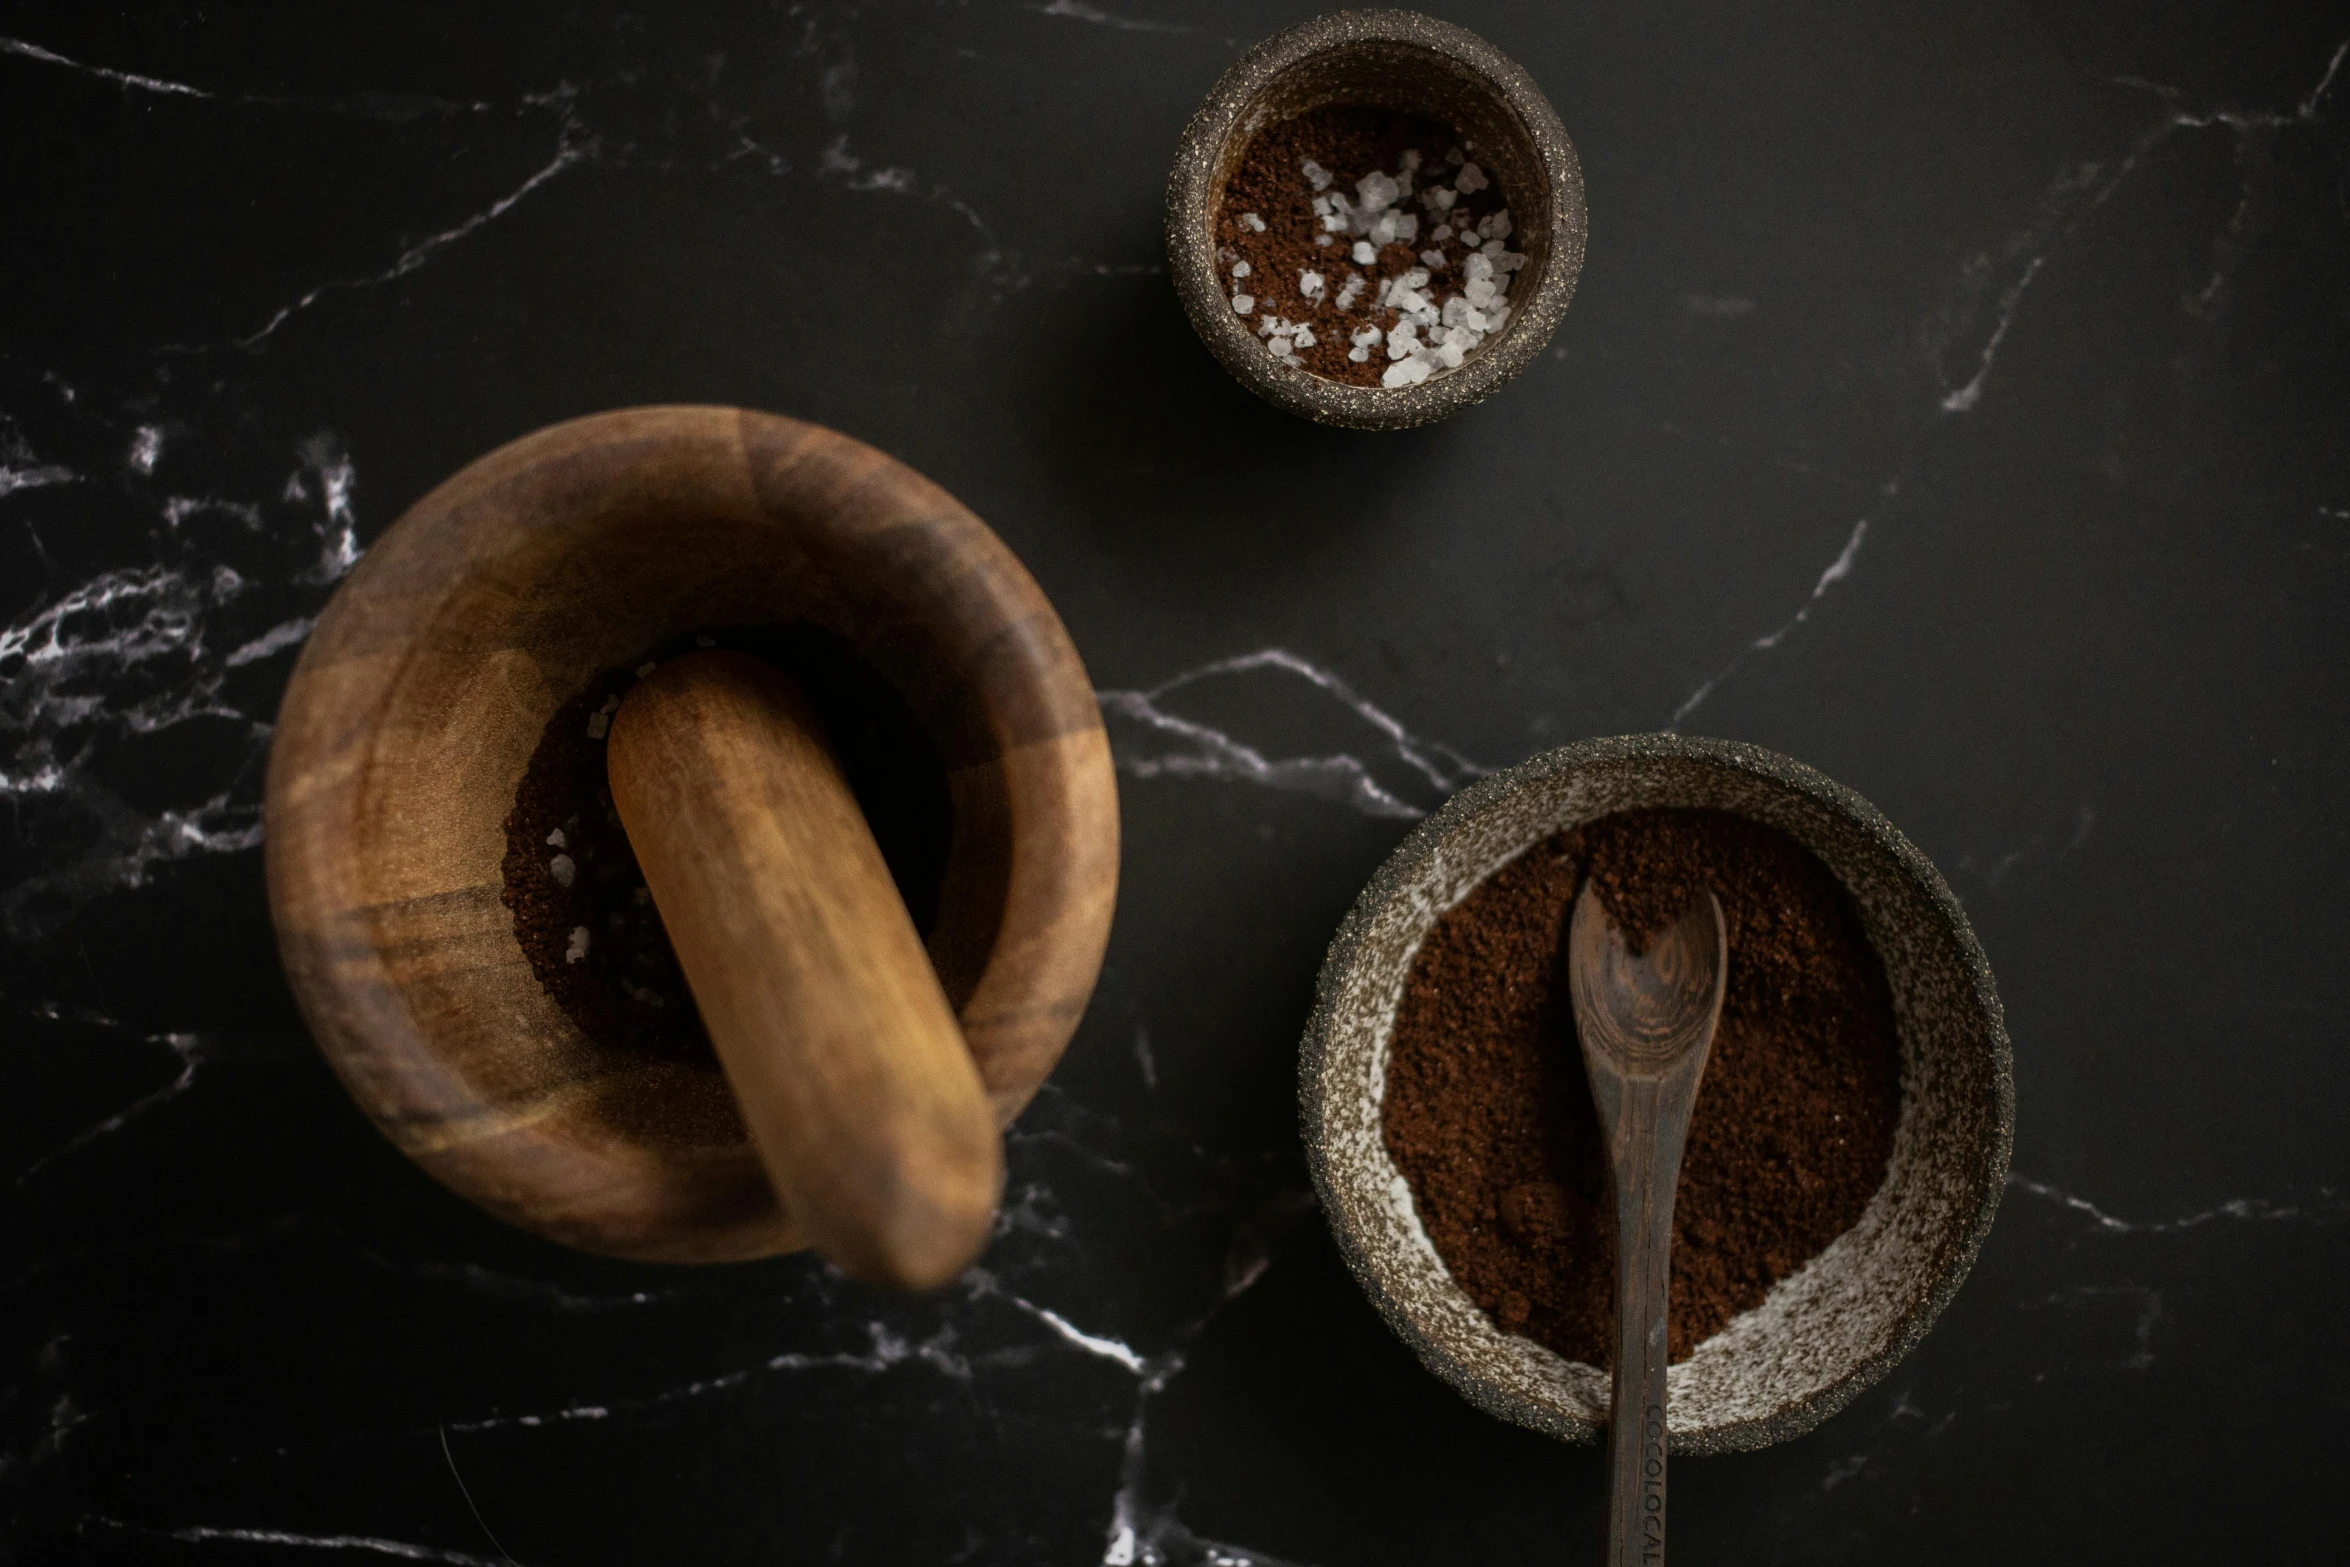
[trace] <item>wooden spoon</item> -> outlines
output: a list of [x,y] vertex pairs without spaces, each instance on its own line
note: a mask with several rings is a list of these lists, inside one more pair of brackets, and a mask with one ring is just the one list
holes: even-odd
[[983,1248],[1003,1179],[1002,1148],[974,1060],[872,834],[803,694],[780,670],[740,653],[699,651],[661,664],[628,694],[610,726],[607,763],[614,802],[777,1198],[824,1254],[855,1278],[907,1288],[932,1288],[956,1276]]
[[1717,899],[1708,891],[1635,957],[1587,882],[1574,909],[1569,940],[1569,980],[1578,1034],[1609,1154],[1617,1224],[1617,1314],[1610,1427],[1609,1567],[1660,1567],[1664,1559],[1668,1289],[1673,1201],[1692,1107],[1719,1017],[1727,971],[1726,931]]

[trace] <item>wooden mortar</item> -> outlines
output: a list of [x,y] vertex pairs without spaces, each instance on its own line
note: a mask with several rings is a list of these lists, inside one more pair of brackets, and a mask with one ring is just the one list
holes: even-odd
[[[445,1184],[501,1217],[566,1243],[633,1259],[713,1262],[786,1253],[823,1234],[782,1208],[721,1072],[614,1049],[588,1039],[537,982],[501,900],[505,817],[549,717],[596,674],[699,628],[807,621],[841,636],[900,693],[946,763],[955,826],[927,959],[961,1032],[995,1128],[1018,1115],[1067,1046],[1098,975],[1114,900],[1118,853],[1115,782],[1092,686],[1050,604],[1000,539],[941,489],[887,456],[818,426],[725,407],[665,407],[611,412],[539,431],[483,457],[423,498],[376,543],[329,605],[299,659],[278,719],[265,800],[270,904],[294,991],[330,1063],[385,1134]],[[826,1249],[867,1277],[935,1283],[953,1246],[862,1252],[833,1235]],[[837,1094],[802,1121],[845,1133]],[[752,758],[706,800],[773,773]],[[848,1117],[859,1158],[888,1143]],[[765,1088],[743,1097],[755,1125],[774,1098]]]

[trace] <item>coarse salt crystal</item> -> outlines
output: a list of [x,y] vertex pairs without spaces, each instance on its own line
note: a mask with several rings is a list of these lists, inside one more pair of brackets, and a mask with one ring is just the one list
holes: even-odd
[[1425,359],[1414,357],[1400,360],[1390,365],[1382,377],[1382,386],[1393,388],[1417,384],[1427,379],[1431,372],[1430,362]]
[[1421,153],[1415,148],[1407,148],[1402,154],[1399,161],[1404,170],[1416,171],[1422,166],[1423,160]]
[[1332,236],[1326,232],[1315,235],[1315,245],[1322,247],[1330,247],[1333,243]]
[[1497,291],[1494,282],[1487,277],[1469,281],[1465,290],[1466,297],[1472,305],[1482,306],[1492,301]]
[[1359,264],[1366,265],[1375,264],[1377,257],[1376,249],[1367,241],[1358,241],[1352,248],[1351,254],[1354,261]]
[[1232,297],[1232,307],[1236,314],[1246,315],[1250,314],[1254,308],[1255,301],[1251,295],[1242,294]]
[[1465,156],[1463,150],[1457,146],[1447,151],[1446,160],[1448,164],[1457,166],[1463,164]]
[[576,878],[576,864],[572,858],[566,854],[558,853],[549,861],[549,872],[559,886],[567,889],[573,886]]
[[1377,213],[1392,206],[1400,192],[1397,182],[1386,174],[1375,171],[1355,183],[1365,212]]
[[1464,346],[1457,341],[1448,341],[1438,350],[1438,358],[1448,368],[1457,368],[1463,361],[1465,354]]
[[559,849],[567,848],[567,836],[561,828],[555,828],[549,834],[545,842],[550,846]]
[[1449,212],[1457,199],[1457,194],[1452,188],[1439,186],[1431,188],[1426,195],[1427,202],[1439,212]]
[[1424,287],[1430,282],[1430,274],[1425,268],[1412,268],[1403,275],[1402,281],[1405,288],[1417,290]]
[[1440,224],[1432,232],[1430,237],[1433,242],[1440,244],[1450,239],[1453,235],[1453,230],[1450,224]]
[[1463,276],[1470,281],[1490,279],[1494,276],[1495,266],[1492,259],[1481,254],[1471,254],[1464,263]]
[[1267,226],[1260,214],[1250,211],[1241,214],[1238,221],[1242,227],[1253,232],[1265,232]]
[[1367,348],[1376,345],[1382,341],[1384,334],[1376,324],[1366,326],[1350,335],[1350,343],[1359,348]]
[[1336,301],[1337,308],[1342,311],[1351,310],[1365,286],[1365,281],[1360,274],[1350,274],[1348,280],[1342,287]]
[[1289,338],[1285,336],[1277,336],[1270,340],[1271,351],[1278,357],[1286,359],[1293,356],[1294,348]]
[[1252,271],[1251,264],[1244,260],[1236,263],[1232,269],[1232,275],[1236,280],[1247,277]]
[[1314,346],[1317,339],[1309,326],[1301,325],[1298,329],[1295,336],[1295,346],[1301,349]]
[[617,695],[609,696],[597,713],[590,715],[587,726],[588,737],[592,739],[603,739],[608,732],[610,720],[621,704],[621,698]]
[[1366,348],[1357,347],[1350,350],[1347,355],[1348,360],[1358,363],[1368,362],[1369,352]]
[[1307,159],[1302,163],[1302,170],[1316,192],[1324,190],[1332,183],[1332,175],[1315,160]]
[[1489,181],[1479,166],[1473,162],[1465,162],[1454,180],[1455,188],[1463,193],[1472,193],[1487,188]]
[[1421,251],[1419,258],[1425,266],[1431,269],[1443,269],[1447,264],[1446,258],[1440,250]]
[[1323,274],[1305,269],[1300,275],[1300,293],[1309,299],[1319,298],[1324,294],[1326,286]]
[[588,927],[580,926],[572,928],[565,954],[565,961],[570,964],[578,964],[586,958],[590,947],[591,933]]

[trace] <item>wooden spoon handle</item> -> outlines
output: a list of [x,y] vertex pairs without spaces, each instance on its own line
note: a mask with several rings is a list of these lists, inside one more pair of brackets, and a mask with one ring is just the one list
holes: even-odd
[[633,688],[611,723],[607,761],[614,802],[778,1199],[822,1252],[853,1277],[913,1289],[952,1279],[982,1249],[1003,1179],[1002,1152],[979,1077],[956,1020],[872,835],[802,692],[776,668],[742,654],[700,651],[665,663]]
[[1666,1532],[1666,1434],[1669,1284],[1672,1211],[1695,1074],[1677,1074],[1666,1078],[1623,1078],[1611,1126],[1618,1241],[1617,1313],[1609,1442],[1610,1474],[1609,1567],[1662,1567]]

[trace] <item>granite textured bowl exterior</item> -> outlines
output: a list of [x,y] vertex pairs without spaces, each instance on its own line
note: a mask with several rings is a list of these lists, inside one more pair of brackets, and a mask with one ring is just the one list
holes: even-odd
[[[1542,352],[1571,302],[1585,252],[1587,218],[1580,162],[1556,113],[1525,71],[1471,31],[1409,10],[1330,12],[1268,38],[1232,66],[1210,91],[1185,130],[1169,180],[1166,223],[1170,275],[1193,325],[1212,353],[1242,383],[1272,403],[1319,422],[1361,429],[1400,429],[1439,420],[1493,395]],[[1358,387],[1332,381],[1278,360],[1230,305],[1216,267],[1214,228],[1224,185],[1256,134],[1269,124],[1329,103],[1363,103],[1425,114],[1448,122],[1477,143],[1479,158],[1510,201],[1516,239],[1529,259],[1512,291],[1513,314],[1504,331],[1458,367],[1406,388]]]
[[1891,984],[1902,1049],[1902,1105],[1886,1180],[1857,1225],[1669,1372],[1669,1447],[1679,1453],[1753,1450],[1806,1432],[1878,1380],[1921,1339],[1958,1288],[1986,1236],[2007,1178],[2014,1119],[2012,1056],[1990,970],[1956,900],[1930,861],[1863,798],[1796,761],[1747,744],[1655,734],[1584,741],[1542,754],[1466,788],[1415,830],[1371,880],[1331,943],[1301,1058],[1302,1129],[1314,1180],[1344,1257],[1374,1303],[1429,1368],[1490,1414],[1575,1442],[1596,1441],[1606,1429],[1611,1386],[1604,1372],[1499,1330],[1455,1284],[1427,1236],[1382,1139],[1382,1106],[1392,1022],[1414,956],[1436,919],[1517,854],[1559,832],[1613,811],[1658,806],[1723,808],[1785,831],[1816,854],[1853,894]]

